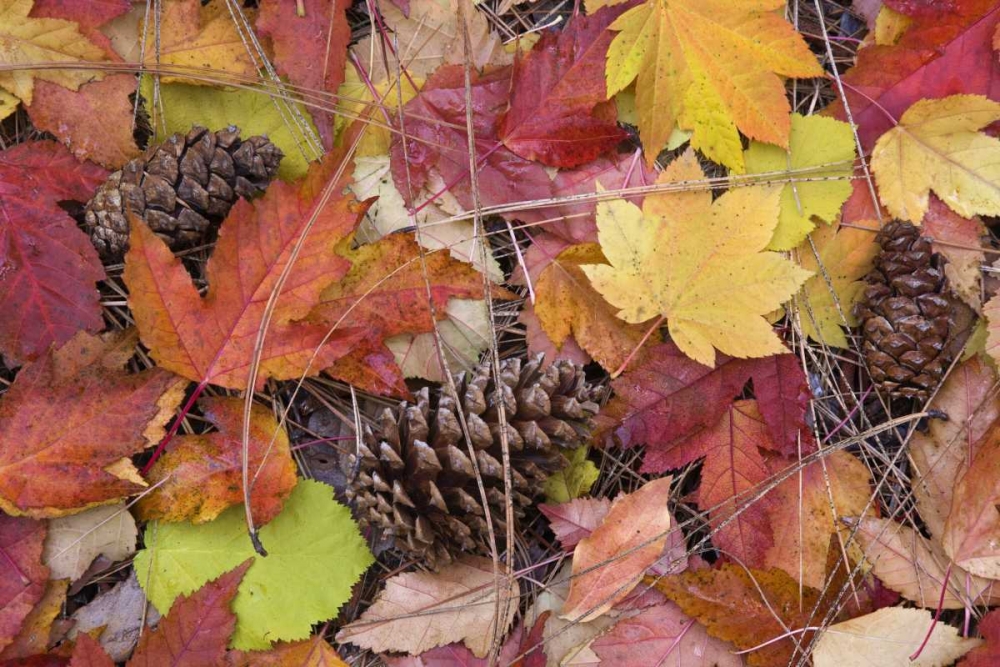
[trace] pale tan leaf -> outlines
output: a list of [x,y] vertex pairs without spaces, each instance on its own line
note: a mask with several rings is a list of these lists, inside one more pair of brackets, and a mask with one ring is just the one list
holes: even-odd
[[933,622],[931,612],[922,610],[895,607],[887,608],[831,626],[822,634],[813,653],[814,667],[886,667],[891,666],[928,667],[944,667],[950,664],[981,643],[981,639],[962,639],[955,628],[943,623],[936,623],[926,644],[916,659],[910,659],[920,646]]
[[886,586],[922,607],[936,609],[940,601],[943,609],[956,609],[975,606],[1000,604],[1000,583],[971,575],[958,566],[952,565],[947,587],[945,583],[949,562],[940,545],[925,538],[911,528],[886,519],[869,517],[849,522],[857,527],[856,538],[863,547],[866,559],[871,564],[872,572]]
[[111,561],[122,560],[135,552],[138,531],[134,520],[123,502],[113,505],[99,506],[77,514],[55,519],[50,522],[43,555],[43,563],[49,567],[51,580],[66,578],[74,581],[82,575],[97,556],[103,555]]
[[[492,561],[479,557],[467,556],[443,568],[438,573],[408,572],[388,579],[383,590],[359,619],[341,629],[336,641],[350,643],[379,652],[403,652],[415,654],[454,642],[463,642],[478,658],[488,654],[494,635],[502,637],[511,623],[518,606],[519,591],[516,579],[496,579]],[[497,607],[503,615],[496,619]]]

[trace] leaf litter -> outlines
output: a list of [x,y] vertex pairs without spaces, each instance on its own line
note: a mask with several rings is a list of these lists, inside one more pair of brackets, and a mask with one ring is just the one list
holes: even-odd
[[[77,174],[61,192],[34,174],[2,186],[44,209],[4,211],[0,239],[31,239],[41,224],[47,253],[64,237],[74,266],[67,286],[82,308],[27,329],[59,294],[31,297],[0,283],[0,304],[14,316],[0,324],[0,450],[7,458],[4,509],[37,518],[4,517],[3,540],[31,527],[27,560],[14,574],[28,589],[6,596],[0,618],[11,651],[42,652],[83,663],[341,664],[339,654],[358,664],[593,664],[599,661],[758,664],[822,664],[846,654],[884,662],[879,636],[920,664],[988,664],[996,635],[990,615],[974,624],[994,603],[996,524],[982,510],[992,506],[995,378],[991,260],[996,199],[988,184],[999,152],[987,123],[996,116],[996,9],[976,0],[933,7],[897,0],[869,9],[878,43],[846,5],[793,2],[712,13],[679,0],[587,4],[587,16],[558,16],[558,3],[490,6],[435,0],[366,4],[304,2],[282,5],[167,0],[153,19],[119,1],[86,12],[58,0],[9,0],[0,7],[0,39],[42,25],[67,30],[77,57],[105,60],[99,68],[34,68],[45,43],[14,53],[0,90],[6,165],[50,159]],[[585,370],[610,395],[589,450],[577,450],[550,480],[548,506],[491,518],[495,544],[481,544],[476,577],[455,577],[400,557],[391,539],[359,534],[340,498],[357,477],[339,464],[386,409],[411,411],[419,377],[453,391],[450,374],[493,356],[526,357],[529,350],[594,362]],[[135,115],[140,142],[199,125],[269,134],[288,156],[269,192],[227,218],[215,242],[173,256],[145,226],[132,227],[134,254],[124,265],[99,266],[70,217],[104,175],[88,159],[112,169],[140,151],[125,131]],[[902,405],[884,398],[861,369],[869,358],[853,313],[874,253],[873,232],[890,212],[929,229],[955,291],[987,323],[929,405]],[[64,641],[63,618],[79,617],[131,581],[134,600],[114,631]],[[512,473],[501,494],[517,493],[524,407],[483,413]],[[119,426],[139,413],[107,390],[173,375],[151,424]],[[69,431],[52,451],[31,446],[69,409],[84,410],[107,437]],[[961,54],[983,53],[987,66],[926,91],[912,82],[944,66],[967,71]],[[100,538],[111,517],[139,517],[143,549],[131,564],[128,526],[120,543]],[[74,561],[48,573],[78,579],[68,596],[46,579],[41,545],[59,545]],[[405,523],[415,498],[386,487],[382,505],[352,508]],[[103,358],[78,330],[125,329],[135,321],[143,346],[124,333]],[[360,188],[348,154],[361,148],[392,187]],[[419,580],[432,603],[384,610],[406,579]],[[205,327],[243,287],[235,337]],[[632,553],[644,558],[605,591],[588,580]],[[867,221],[839,216],[850,194],[880,196]],[[645,513],[663,520],[653,535],[606,537]],[[734,59],[752,52],[761,65],[728,90]],[[624,259],[644,254],[666,276],[657,287]],[[751,286],[737,270],[765,258],[773,278]],[[99,103],[107,90],[113,136],[82,109]],[[597,35],[601,50],[628,54],[624,64],[573,49]],[[675,119],[700,155],[683,146],[660,152]],[[535,604],[559,589],[586,622],[565,621],[563,603]],[[334,233],[324,236],[321,209],[348,206]],[[147,611],[142,589],[166,616],[139,636]],[[636,27],[648,13],[660,39],[655,54]],[[21,279],[25,264],[0,245],[0,266]],[[300,226],[279,240],[268,236],[284,222],[314,228],[300,248]],[[454,602],[446,583],[480,590],[479,600]],[[261,528],[259,554],[248,536],[243,501]],[[536,111],[524,103],[537,85],[553,94]],[[309,50],[289,49],[287,40],[308,25]],[[851,120],[845,98],[858,112],[858,132],[817,112]],[[703,33],[720,42],[717,54],[692,47]],[[630,94],[638,107],[638,135],[624,115]],[[653,241],[624,254],[614,235],[627,245],[645,233]],[[129,84],[142,50],[149,74]],[[31,124],[67,145],[41,144]],[[628,210],[630,233],[607,223]],[[608,135],[597,142],[573,141],[596,128]],[[168,636],[182,639],[194,653],[180,656]],[[729,618],[741,610],[759,623],[743,626]],[[41,472],[24,488],[16,480],[28,468]],[[374,138],[356,142],[359,116]],[[850,166],[858,146],[873,163]],[[653,223],[678,227],[659,241]],[[896,593],[930,612],[901,608]],[[648,487],[662,492],[632,508]],[[324,168],[308,165],[330,148]],[[725,455],[740,461],[716,473]]]

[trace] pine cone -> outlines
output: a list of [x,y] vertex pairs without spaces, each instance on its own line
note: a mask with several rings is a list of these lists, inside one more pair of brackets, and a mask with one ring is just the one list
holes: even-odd
[[867,275],[865,292],[855,311],[861,323],[864,340],[863,350],[873,381],[892,398],[926,400],[942,379],[951,362],[950,338],[954,327],[952,301],[947,291],[947,282],[944,272],[945,258],[932,251],[930,240],[921,236],[918,229],[908,222],[893,221],[882,229],[877,239],[882,248],[875,260],[875,268]]
[[[488,544],[488,526],[467,444],[457,415],[460,407],[441,389],[432,396],[426,387],[417,393],[416,405],[402,403],[397,411],[385,409],[377,421],[377,428],[365,428],[358,456],[344,457],[350,479],[346,496],[353,502],[360,522],[394,536],[396,548],[435,567],[448,563],[457,552],[484,549]],[[586,383],[582,369],[568,361],[557,361],[543,370],[541,355],[523,364],[517,358],[501,362],[502,391],[511,463],[512,502],[516,517],[523,517],[525,508],[541,493],[547,476],[567,464],[563,450],[576,448],[588,440],[592,427],[591,418],[597,413],[596,390]],[[497,538],[502,540],[506,530],[502,452],[494,385],[488,363],[469,374],[456,375],[456,385],[475,452]]]
[[109,177],[86,206],[85,223],[93,243],[104,261],[120,261],[128,247],[129,227],[126,209],[145,221],[175,251],[210,241],[238,197],[250,198],[264,191],[276,174],[283,152],[263,136],[254,136],[241,141],[238,128],[233,126],[214,132],[196,126],[186,135],[176,134],[132,160]]

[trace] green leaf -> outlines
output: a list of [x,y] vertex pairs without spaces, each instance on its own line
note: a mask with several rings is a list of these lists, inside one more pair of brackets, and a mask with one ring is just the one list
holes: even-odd
[[[186,134],[194,124],[202,126],[214,131],[234,124],[240,128],[242,137],[265,135],[285,153],[277,175],[284,180],[294,180],[305,175],[309,161],[320,156],[312,154],[301,130],[291,118],[283,118],[271,97],[266,93],[240,89],[234,90],[174,83],[160,85],[160,96],[163,106],[165,123],[154,122],[157,142],[174,133]],[[151,105],[153,89],[151,78],[145,77],[141,89],[142,94]],[[305,109],[300,106],[299,110],[315,136],[315,127]],[[160,136],[165,126],[166,135]]]
[[231,646],[241,650],[269,649],[272,641],[306,639],[310,634],[312,624],[336,616],[341,605],[350,598],[352,586],[374,560],[347,508],[334,500],[331,487],[311,480],[301,480],[288,499],[281,514],[260,530],[260,539],[269,553],[265,558],[255,554],[248,536],[243,505],[231,507],[213,521],[203,524],[150,522],[145,533],[146,548],[134,559],[137,576],[148,598],[158,609],[167,610],[180,594],[189,594],[252,556],[255,560],[240,585],[233,607],[238,619]]
[[[790,153],[775,145],[752,142],[744,157],[748,174],[791,171],[792,178],[827,179],[786,184],[781,193],[779,222],[768,247],[771,250],[788,250],[798,246],[814,228],[813,216],[828,222],[833,221],[851,192],[851,179],[855,154],[855,144],[849,124],[831,118],[791,114]],[[780,178],[779,174],[770,178]]]
[[579,447],[571,452],[569,456],[569,463],[566,468],[550,476],[546,481],[544,488],[547,502],[552,503],[563,503],[587,494],[600,474],[594,463],[587,458],[588,447]]

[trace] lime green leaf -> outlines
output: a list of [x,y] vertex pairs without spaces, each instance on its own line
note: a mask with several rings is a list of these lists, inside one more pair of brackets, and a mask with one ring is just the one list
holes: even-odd
[[562,470],[550,476],[545,483],[544,490],[547,503],[564,503],[587,494],[600,473],[594,463],[587,458],[588,447],[579,447],[571,452],[569,456],[570,463]]
[[353,584],[374,560],[345,506],[334,501],[331,487],[306,479],[297,485],[280,515],[260,530],[260,537],[269,555],[263,558],[254,552],[247,533],[243,506],[232,506],[212,522],[204,524],[150,522],[145,533],[146,548],[134,558],[138,578],[150,601],[159,609],[167,610],[180,594],[189,594],[250,557],[256,559],[241,583],[233,607],[238,619],[231,646],[241,650],[269,649],[272,641],[306,639],[313,623],[334,617],[343,603],[349,599]]
[[745,164],[749,174],[790,171],[793,178],[827,179],[786,184],[781,192],[780,219],[768,248],[772,250],[788,250],[799,245],[814,228],[813,216],[828,222],[833,221],[851,192],[851,178],[855,156],[855,145],[850,125],[828,117],[791,115],[790,153],[779,147],[754,141],[745,153]]
[[[166,136],[175,133],[186,134],[194,124],[215,131],[234,124],[240,128],[242,136],[267,135],[285,154],[277,174],[284,180],[293,180],[306,174],[309,161],[320,156],[312,154],[299,126],[291,119],[283,118],[269,94],[245,90],[225,90],[213,87],[178,84],[161,84],[160,97],[163,105]],[[140,90],[148,102],[152,100],[152,81],[146,77]],[[315,128],[304,108],[300,108],[304,120],[315,134]],[[154,130],[160,133],[165,129],[157,117]],[[156,140],[166,138],[158,134]]]

